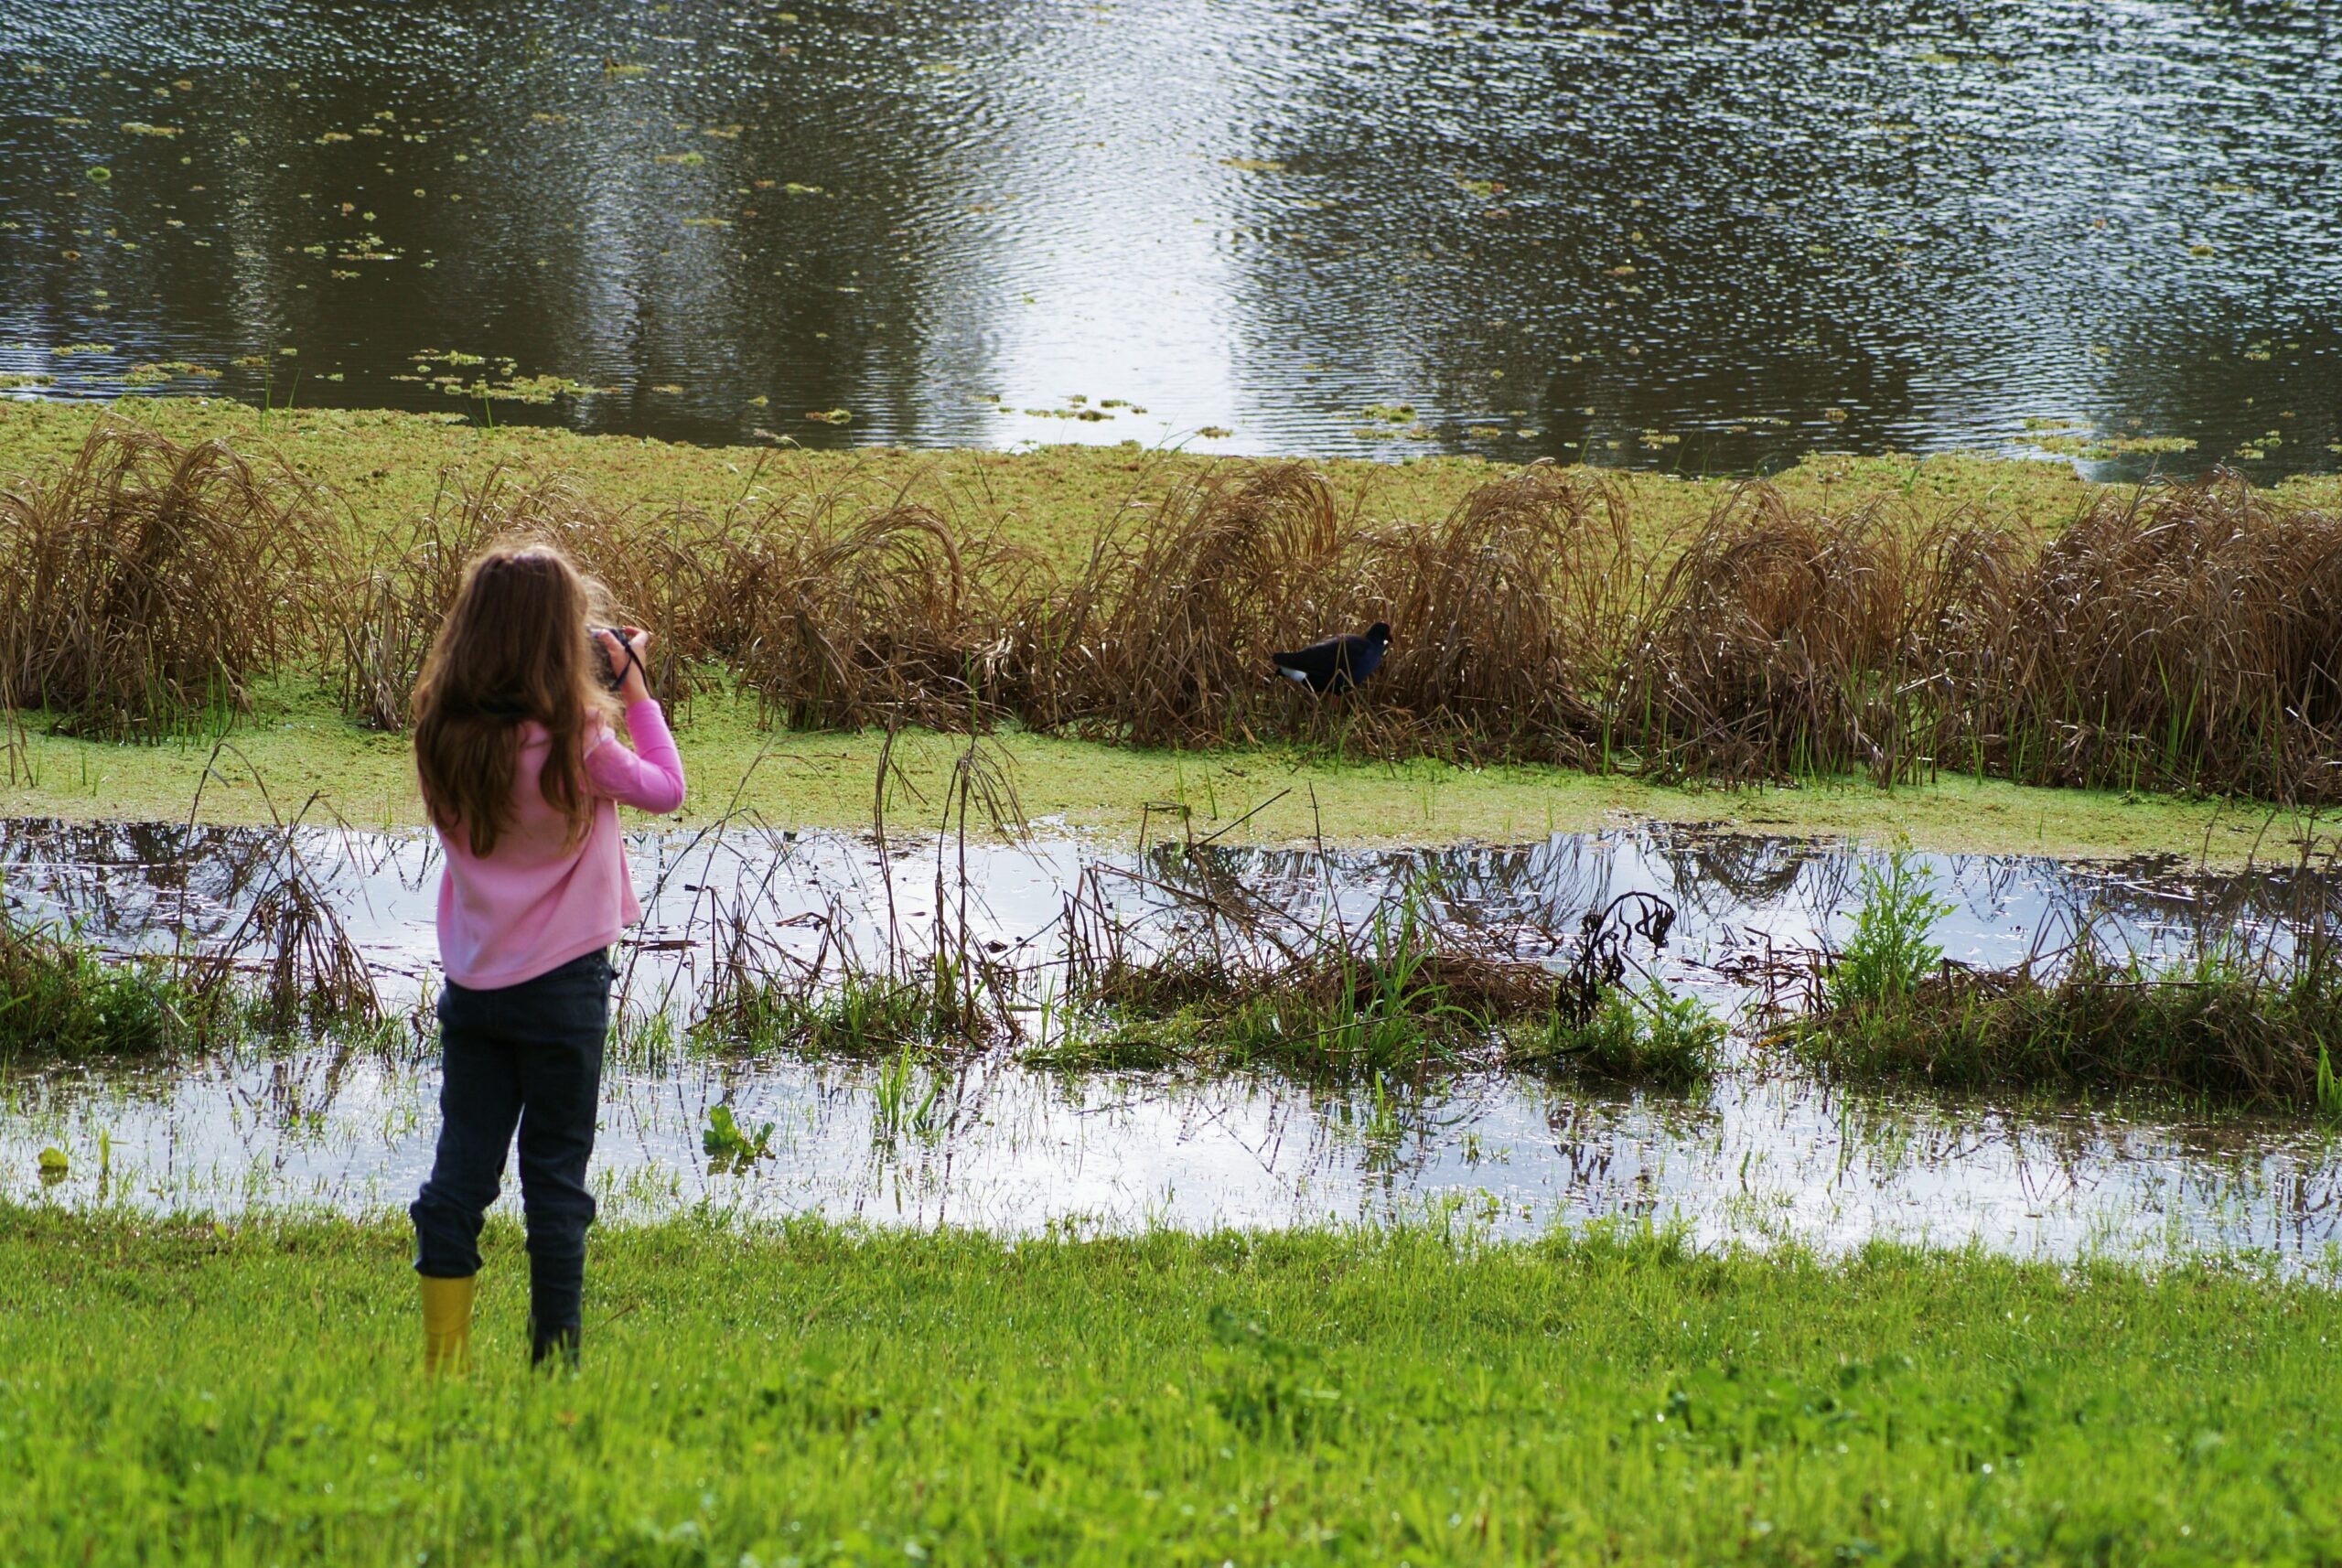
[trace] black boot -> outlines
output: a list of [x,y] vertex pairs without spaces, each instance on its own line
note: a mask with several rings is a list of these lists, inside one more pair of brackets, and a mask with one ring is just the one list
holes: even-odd
[[584,1262],[582,1252],[546,1256],[531,1251],[530,1327],[532,1368],[541,1369],[557,1356],[561,1367],[574,1371],[578,1365]]
[[580,1358],[580,1328],[574,1325],[564,1327],[541,1328],[532,1317],[530,1324],[532,1348],[531,1363],[532,1369],[543,1369],[551,1361],[557,1369],[577,1370]]

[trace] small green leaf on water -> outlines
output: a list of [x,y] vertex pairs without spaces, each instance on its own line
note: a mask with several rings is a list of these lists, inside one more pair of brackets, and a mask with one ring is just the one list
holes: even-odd
[[808,421],[841,425],[850,423],[853,416],[849,410],[843,408],[833,408],[826,411],[808,411],[804,416]]
[[110,168],[101,166],[90,167],[87,171],[87,177],[95,182],[103,183],[113,178]]
[[38,1172],[44,1180],[54,1181],[61,1178],[69,1172],[70,1165],[67,1155],[60,1150],[53,1146],[42,1148],[38,1156]]
[[739,1169],[768,1156],[774,1122],[765,1122],[753,1134],[738,1125],[729,1106],[720,1103],[711,1108],[703,1135],[703,1148],[716,1167]]

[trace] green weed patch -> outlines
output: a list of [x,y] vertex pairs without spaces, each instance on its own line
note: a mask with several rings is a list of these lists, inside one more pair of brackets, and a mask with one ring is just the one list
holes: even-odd
[[1948,962],[1928,931],[1951,907],[1937,897],[1931,880],[1898,850],[1883,868],[1868,867],[1851,939],[1807,980],[1807,1005],[1778,1032],[1795,1055],[1818,1071],[1842,1081],[1920,1083],[1959,1090],[2144,1093],[2228,1105],[2342,1115],[2333,1061],[2342,1051],[2342,955],[2324,911],[2292,923],[2283,940],[2229,927],[2197,932],[2193,954],[2180,964],[2159,964],[2138,953],[2112,951],[2088,925],[2068,945],[2002,970],[1981,970]]

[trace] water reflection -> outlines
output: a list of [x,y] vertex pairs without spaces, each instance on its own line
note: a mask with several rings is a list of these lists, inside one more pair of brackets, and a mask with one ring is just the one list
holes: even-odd
[[[2342,70],[2342,21],[2332,9],[1885,3],[1700,5],[1166,0],[1003,5],[683,0],[664,7],[527,0],[493,8],[134,0],[61,10],[0,4],[10,112],[0,126],[0,371],[30,395],[149,389],[483,414],[460,389],[481,377],[508,389],[494,415],[686,439],[943,444],[1177,438],[1254,452],[1548,454],[1690,471],[1747,469],[1807,451],[2055,442],[2130,472],[2245,454],[2262,473],[2332,467],[2342,380],[2342,258],[2326,233],[2342,186],[2325,110]],[[2080,422],[2047,438],[2027,419]]]
[[[811,1211],[889,1223],[978,1225],[1021,1232],[1056,1224],[1284,1225],[1402,1218],[1452,1207],[1509,1232],[1615,1216],[1684,1226],[1705,1242],[1795,1240],[1832,1251],[1882,1236],[2036,1255],[2252,1249],[2323,1269],[2342,1234],[2342,1174],[2328,1139],[2303,1127],[2251,1122],[2149,1123],[2083,1111],[2030,1112],[1829,1093],[1806,1080],[1734,1076],[1706,1102],[1589,1095],[1534,1081],[1475,1078],[1405,1092],[1387,1114],[1355,1094],[1273,1081],[1058,1080],[995,1061],[946,1070],[926,1130],[885,1130],[868,1069],[781,1060],[753,1064],[689,1061],[614,1069],[606,1085],[596,1176],[614,1219],[707,1207],[768,1216]],[[435,1078],[419,1051],[376,1054],[307,1048],[276,1059],[209,1062],[177,1073],[64,1074],[13,1081],[0,1122],[0,1192],[14,1199],[224,1208],[297,1203],[364,1212],[404,1202],[428,1165]],[[738,1170],[714,1166],[700,1146],[708,1109],[721,1102],[749,1128],[771,1122],[773,1156]],[[74,1167],[65,1182],[45,1187],[33,1174],[38,1148],[68,1149]]]
[[[1141,929],[1192,923],[1200,908],[1309,930],[1335,919],[1353,928],[1403,899],[1444,922],[1489,931],[1531,961],[1567,957],[1585,913],[1631,893],[1657,894],[1679,911],[1665,961],[1670,977],[1732,999],[1751,948],[1816,950],[1844,937],[1877,849],[1660,824],[1552,836],[1531,846],[1416,846],[1358,852],[1173,841],[1132,851],[1071,837],[959,840],[769,829],[736,821],[702,830],[638,834],[628,844],[646,916],[628,950],[634,1002],[688,1008],[730,929],[747,922],[781,945],[877,953],[957,932],[1037,972],[1050,961],[1069,897],[1095,898]],[[394,997],[420,995],[433,980],[438,851],[424,832],[0,819],[0,872],[14,917],[63,920],[124,951],[220,943],[285,878],[296,875],[335,915]],[[1911,854],[1952,908],[1934,934],[1952,960],[2003,967],[2090,929],[2106,945],[2155,961],[2185,958],[2213,932],[2285,950],[2294,925],[2342,917],[2342,882],[2322,869],[2286,864],[2211,872],[2166,855],[2091,864],[2008,854]]]
[[[2323,1271],[2342,1240],[2342,1164],[2328,1134],[2296,1121],[2164,1115],[1833,1091],[1746,1047],[1710,1093],[1692,1101],[1471,1072],[1415,1085],[1338,1089],[1275,1079],[1061,1079],[1019,1067],[1008,1052],[917,1071],[912,1114],[888,1115],[867,1065],[702,1056],[639,1028],[616,1051],[605,1090],[598,1178],[618,1218],[700,1208],[1033,1230],[1054,1224],[1273,1225],[1401,1217],[1450,1209],[1510,1231],[1616,1216],[1687,1225],[1699,1238],[1848,1247],[1880,1235],[2052,1256],[2251,1248]],[[1672,897],[1684,913],[1664,970],[1728,1007],[1742,999],[1734,961],[1755,943],[1806,944],[1843,929],[1866,854],[1840,846],[1654,827],[1553,838],[1537,846],[1330,854],[1221,845],[1112,851],[1070,840],[968,846],[972,925],[982,940],[1038,942],[1085,872],[1114,876],[1135,911],[1169,886],[1241,894],[1263,908],[1355,917],[1403,889],[1456,918],[1512,933],[1522,952],[1552,952],[1589,905],[1634,888]],[[0,1086],[0,1194],[22,1200],[225,1208],[292,1202],[364,1211],[403,1202],[427,1164],[436,1082],[427,1024],[415,1015],[381,1039],[239,1051],[178,1065],[18,1073]],[[429,987],[434,855],[421,836],[16,822],[0,833],[0,869],[16,915],[69,915],[125,947],[223,933],[295,854],[335,901],[395,998],[414,1004]],[[941,846],[839,834],[646,835],[630,843],[639,885],[656,887],[629,982],[637,1012],[663,997],[682,1008],[711,959],[714,898],[749,881],[768,891],[768,918],[815,908],[931,923]],[[2026,858],[1944,855],[1926,862],[1957,908],[1939,933],[1954,954],[2006,962],[2057,922],[2097,918],[2143,949],[2185,953],[2207,921],[2272,934],[2338,892],[2324,875],[2192,873],[2165,860],[2080,867]],[[771,1122],[773,1155],[736,1171],[708,1159],[700,1134],[717,1103],[751,1129]],[[65,1180],[43,1186],[34,1156],[52,1144],[71,1156]]]

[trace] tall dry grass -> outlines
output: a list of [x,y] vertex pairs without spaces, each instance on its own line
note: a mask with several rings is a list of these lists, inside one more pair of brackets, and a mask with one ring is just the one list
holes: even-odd
[[1365,534],[1354,587],[1374,611],[1359,618],[1389,620],[1396,637],[1374,695],[1410,715],[1421,736],[1453,737],[1471,752],[1583,764],[1597,758],[1604,736],[1604,696],[1616,654],[1644,609],[1648,568],[1633,550],[1630,512],[1623,493],[1613,486],[1542,464],[1476,490],[1438,523],[1401,523]]
[[[1288,463],[1219,472],[1174,491],[1135,537],[1106,535],[1077,578],[1026,607],[1021,630],[1021,710],[1031,722],[1147,746],[1200,746],[1322,727],[1329,712],[1362,743],[1380,750],[1437,750],[1585,760],[1601,732],[1597,702],[1610,654],[1638,604],[1639,566],[1633,558],[1627,506],[1617,489],[1541,465],[1475,492],[1440,522],[1375,525],[1340,515],[1327,480],[1306,464]],[[1320,703],[1273,675],[1273,652],[1381,619],[1398,630],[1368,697]]]
[[[255,674],[308,660],[360,722],[394,728],[466,557],[491,535],[520,531],[559,539],[609,587],[611,612],[659,628],[660,687],[672,700],[714,682],[737,683],[777,725],[982,727],[1002,721],[1140,745],[1192,747],[1288,736],[1354,753],[1533,759],[1727,781],[1851,771],[1890,782],[1952,770],[2038,783],[2213,789],[2302,802],[2342,800],[2342,518],[2275,502],[2232,475],[2103,497],[2062,529],[2030,531],[1961,510],[1931,516],[1884,502],[1833,511],[1796,506],[1761,481],[1743,486],[1688,538],[1638,543],[1625,494],[1595,476],[1538,465],[1478,489],[1443,520],[1382,521],[1342,511],[1326,478],[1304,463],[1230,465],[1176,489],[1142,521],[1103,527],[1085,563],[1066,571],[907,491],[762,498],[752,482],[725,512],[609,508],[561,478],[507,469],[445,485],[429,512],[369,547],[289,473],[209,446],[187,450],[113,421],[60,475],[9,491],[0,512],[0,690],[97,734],[147,734],[242,697]],[[1271,671],[1272,651],[1382,619],[1395,630],[1389,659],[1361,693],[1319,702]]]
[[410,697],[437,629],[454,603],[467,562],[488,542],[509,532],[531,533],[573,544],[579,519],[599,517],[591,500],[555,481],[542,480],[499,465],[476,482],[445,475],[432,508],[403,537],[378,537],[369,550],[339,556],[329,622],[334,644],[326,653],[343,710],[360,723],[377,729],[400,730],[408,722]]
[[336,597],[338,691],[346,712],[376,727],[398,727],[432,635],[452,604],[465,562],[488,540],[514,533],[558,542],[607,592],[599,615],[655,628],[653,683],[669,701],[686,697],[713,672],[726,673],[757,696],[767,719],[800,728],[911,722],[948,729],[997,719],[1007,619],[1001,597],[1018,582],[1019,553],[992,540],[972,541],[933,510],[901,501],[872,515],[851,514],[835,496],[799,498],[725,511],[612,510],[558,476],[498,467],[475,483],[452,475],[404,538],[356,563]]
[[1978,770],[2053,784],[2212,788],[2282,799],[2334,800],[2342,789],[2342,516],[2276,505],[2230,472],[2199,484],[2101,499],[2010,573],[1994,606],[1972,612],[1991,628],[1965,655],[1955,712],[1947,716],[1947,753]]
[[1871,508],[1839,515],[1791,508],[1767,486],[1746,487],[1678,556],[1653,595],[1647,629],[1624,657],[1612,734],[1649,767],[1730,779],[1862,770],[1888,782],[1945,768],[2047,785],[2207,789],[2312,802],[2342,798],[2342,516],[2276,504],[2229,472],[2197,482],[2103,496],[2054,533],[1994,524],[1964,510],[1926,520]]
[[910,722],[950,731],[987,725],[1004,714],[1004,689],[1015,660],[1014,609],[1030,566],[1027,556],[991,537],[969,537],[933,509],[899,499],[871,516],[847,519],[824,501],[801,519],[775,508],[729,528],[715,570],[745,640],[730,656],[742,682],[757,694],[762,713],[792,727],[846,727]]
[[1212,474],[1175,489],[1135,536],[1114,530],[1101,535],[1081,574],[1027,606],[1017,639],[1026,713],[1042,725],[1152,746],[1188,746],[1256,737],[1283,697],[1267,680],[1272,652],[1349,626],[1365,610],[1336,572],[1348,536],[1328,482],[1305,463],[1283,463]]
[[1999,588],[2027,542],[1963,511],[1924,522],[1875,504],[1839,514],[1793,507],[1771,486],[1743,486],[1678,553],[1649,596],[1649,612],[1620,655],[1612,736],[1664,775],[1735,778],[1857,770],[1891,782],[1930,762],[1946,707],[1959,701],[1954,666],[1997,670]]
[[331,521],[316,491],[280,464],[252,465],[216,441],[183,448],[124,421],[106,418],[67,467],[0,491],[0,678],[16,704],[48,709],[66,729],[112,738],[154,737],[247,704],[251,680],[305,653],[316,624],[318,559]]

